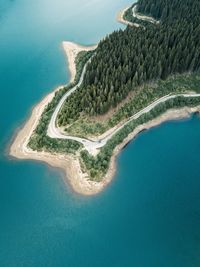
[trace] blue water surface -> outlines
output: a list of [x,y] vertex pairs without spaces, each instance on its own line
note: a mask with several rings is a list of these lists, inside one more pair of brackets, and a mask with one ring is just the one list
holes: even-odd
[[69,77],[66,60],[60,44],[64,39],[84,44],[95,44],[107,34],[121,27],[115,20],[117,11],[133,2],[126,0],[75,0],[71,1],[61,0],[54,1],[40,0],[1,0],[0,5],[0,195],[0,267],[80,267],[99,266],[120,267],[200,267],[200,159],[199,155],[200,145],[200,119],[196,116],[188,120],[168,123],[141,134],[123,150],[117,161],[118,171],[113,181],[101,194],[91,197],[80,196],[72,191],[69,185],[65,186],[61,172],[38,162],[12,160],[7,155],[7,150],[14,132],[30,115],[32,107],[55,87],[68,81]]

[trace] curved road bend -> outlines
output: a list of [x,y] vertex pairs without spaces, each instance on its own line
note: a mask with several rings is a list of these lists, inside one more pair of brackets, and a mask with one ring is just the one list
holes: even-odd
[[200,97],[200,94],[193,93],[187,94],[167,95],[155,101],[129,118],[125,123],[116,129],[114,131],[104,138],[98,141],[94,141],[83,138],[73,136],[65,135],[59,131],[59,130],[56,126],[56,119],[61,108],[66,99],[73,93],[82,82],[85,73],[86,67],[87,66],[85,66],[79,82],[79,83],[75,86],[63,96],[56,108],[53,114],[48,127],[47,134],[49,137],[54,138],[73,140],[79,142],[84,146],[86,150],[92,154],[95,154],[96,150],[104,146],[107,142],[110,139],[120,130],[131,121],[137,119],[142,115],[149,112],[161,103],[165,102],[170,99],[173,99],[180,96],[185,97]]
[[[96,154],[97,150],[105,145],[109,139],[131,121],[136,119],[140,117],[142,115],[149,112],[150,111],[158,105],[170,99],[171,99],[175,98],[179,96],[188,97],[200,97],[200,94],[191,93],[189,94],[167,95],[155,101],[143,109],[132,116],[122,125],[109,134],[104,138],[98,141],[94,141],[83,138],[72,136],[70,136],[62,134],[56,126],[56,119],[61,108],[65,101],[81,84],[83,80],[85,72],[86,72],[87,62],[84,67],[79,81],[77,85],[76,85],[65,94],[60,101],[57,106],[51,118],[47,131],[47,135],[52,138],[56,138],[63,139],[73,140],[81,143],[89,153],[94,154]],[[136,12],[136,5],[133,9],[133,16],[138,17],[138,19],[146,20],[153,23],[160,23],[152,18],[151,18],[144,16],[138,15]]]

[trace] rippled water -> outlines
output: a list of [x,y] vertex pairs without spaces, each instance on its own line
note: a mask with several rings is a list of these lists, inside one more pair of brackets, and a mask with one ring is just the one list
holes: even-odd
[[57,1],[37,0],[1,0],[0,5],[0,145],[0,267],[19,267],[68,266],[73,267],[92,266],[177,267],[200,267],[200,160],[199,156],[200,142],[200,122],[197,117],[181,122],[170,122],[142,134],[125,148],[118,159],[118,173],[111,184],[99,195],[87,198],[73,193],[69,186],[65,186],[60,172],[41,163],[30,161],[11,160],[5,154],[15,129],[21,125],[31,112],[31,108],[46,94],[58,85],[68,81],[67,66],[65,57],[60,45],[62,40],[69,40],[84,44],[93,44],[115,29],[121,27],[115,20],[117,10],[133,2],[122,0],[90,0]]

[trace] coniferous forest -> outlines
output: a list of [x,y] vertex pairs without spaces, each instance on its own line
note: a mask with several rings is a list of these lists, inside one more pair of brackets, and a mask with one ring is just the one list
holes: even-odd
[[150,23],[146,26],[137,28],[129,26],[124,30],[115,31],[100,42],[95,54],[88,65],[82,85],[67,99],[58,117],[58,124],[62,126],[79,117],[81,113],[85,113],[91,116],[106,113],[110,108],[114,107],[124,99],[130,92],[135,90],[139,86],[160,79],[164,80],[174,74],[180,74],[188,72],[195,72],[200,70],[200,0],[139,0],[137,6],[137,11],[144,14],[152,16],[161,22],[155,25]]

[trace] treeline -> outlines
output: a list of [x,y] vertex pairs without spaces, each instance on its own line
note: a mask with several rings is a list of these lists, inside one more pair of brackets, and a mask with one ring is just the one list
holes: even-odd
[[114,107],[124,99],[130,91],[150,81],[161,79],[165,80],[169,75],[173,74],[198,71],[200,67],[200,0],[140,0],[138,4],[138,10],[159,19],[163,19],[163,22],[158,25],[150,25],[144,29],[143,27],[138,28],[128,27],[123,32],[122,30],[116,31],[101,41],[95,54],[87,68],[83,83],[79,89],[67,99],[58,117],[58,124],[63,126],[75,120],[80,116],[81,112],[91,115],[104,114],[112,107]]
[[193,20],[193,17],[195,17],[199,16],[199,1],[197,0],[158,0],[139,0],[137,7],[137,11],[147,15],[153,16],[155,18],[164,22],[165,22],[166,19],[168,22],[178,20],[182,20],[183,18],[189,20]]
[[73,123],[69,127],[65,128],[68,135],[77,136],[86,138],[90,138],[92,136],[97,136],[102,134],[122,121],[126,120],[136,113],[156,100],[168,94],[172,94],[187,93],[189,90],[200,94],[200,74],[196,73],[186,74],[172,76],[165,80],[159,80],[156,84],[146,85],[141,89],[136,90],[134,96],[130,100],[117,110],[112,116],[107,119],[100,121],[92,119],[84,118],[80,119]]

